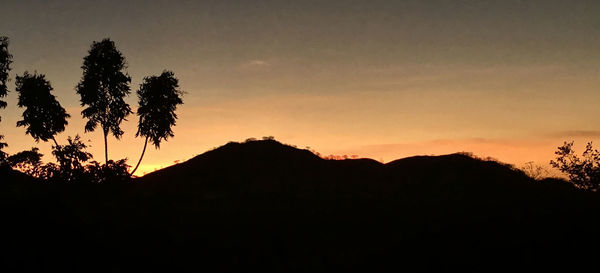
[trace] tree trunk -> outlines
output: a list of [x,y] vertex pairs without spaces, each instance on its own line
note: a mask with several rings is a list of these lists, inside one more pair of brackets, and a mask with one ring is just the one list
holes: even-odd
[[107,137],[108,131],[104,131],[103,134],[104,132],[104,138],[105,154],[105,164],[109,163],[108,162],[108,156],[107,141]]
[[52,136],[52,139],[55,144],[55,145],[58,150],[59,146],[54,136]]
[[143,156],[144,156],[148,141],[148,137],[146,137],[145,140],[145,142],[141,156],[136,166],[130,174],[131,175],[133,175],[138,168],[142,160]]

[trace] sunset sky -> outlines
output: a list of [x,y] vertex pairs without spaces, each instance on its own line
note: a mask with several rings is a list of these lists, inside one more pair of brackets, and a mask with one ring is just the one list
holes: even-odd
[[[27,70],[45,74],[54,88],[54,94],[72,116],[66,131],[56,138],[63,144],[67,137],[79,134],[93,146],[90,150],[98,161],[103,161],[102,131],[85,133],[76,86],[82,76],[81,65],[93,41],[111,38],[126,58],[132,81],[132,93],[127,100],[134,109],[138,106],[135,93],[144,76],[157,75],[165,69],[172,70],[186,93],[177,111],[179,118],[174,129],[175,137],[162,144],[160,150],[148,149],[138,174],[170,165],[177,160],[185,160],[231,141],[241,141],[251,137],[274,136],[277,140],[303,148],[308,146],[322,154],[353,155],[387,161],[413,155],[426,155],[468,151],[483,157],[489,156],[519,166],[530,160],[546,167],[556,148],[566,140],[574,140],[579,152],[588,140],[600,143],[600,1],[484,1],[121,1],[53,1],[3,0],[0,4],[0,36],[9,36],[13,61],[7,108],[0,110],[0,130],[9,146],[6,150],[11,154],[37,145],[50,161],[50,143],[37,143],[21,128],[15,126],[23,110],[16,107],[15,76]],[[109,158],[116,159],[127,157],[134,166],[143,148],[143,139],[135,137],[138,116],[132,115],[123,125],[125,133],[121,140],[109,139]]]

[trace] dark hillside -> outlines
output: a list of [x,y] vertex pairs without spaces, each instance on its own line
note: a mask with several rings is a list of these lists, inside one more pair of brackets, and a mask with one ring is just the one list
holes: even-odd
[[[3,210],[12,211],[5,226],[12,239],[5,249],[18,249],[2,259],[11,272],[27,271],[33,263],[33,271],[127,271],[158,270],[177,272],[220,271],[258,269],[262,271],[320,271],[340,269],[427,271],[433,269],[459,268],[469,270],[528,267],[540,269],[584,264],[595,259],[597,240],[591,232],[600,227],[595,215],[600,207],[597,194],[579,191],[558,180],[537,182],[508,166],[492,161],[484,161],[460,154],[407,158],[384,164],[371,160],[324,160],[307,151],[268,140],[228,144],[187,161],[136,179],[133,184],[79,185],[46,185],[10,180],[1,183],[34,188],[3,203]],[[14,190],[2,195],[14,196]]]

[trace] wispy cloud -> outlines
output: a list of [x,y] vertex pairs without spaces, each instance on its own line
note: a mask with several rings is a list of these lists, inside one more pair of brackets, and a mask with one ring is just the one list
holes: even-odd
[[271,64],[268,61],[260,59],[255,59],[247,61],[239,65],[240,68],[248,68],[263,67],[268,66]]
[[255,65],[259,66],[266,65],[267,63],[266,61],[260,60],[251,60],[251,61],[247,63],[250,65]]

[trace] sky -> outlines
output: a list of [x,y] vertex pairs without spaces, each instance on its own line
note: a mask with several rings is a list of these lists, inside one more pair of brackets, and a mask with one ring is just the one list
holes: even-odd
[[[465,151],[520,166],[530,161],[548,168],[555,151],[564,141],[575,141],[575,148],[581,151],[587,141],[600,141],[600,1],[485,1],[175,1],[55,1],[3,0],[0,4],[0,36],[9,36],[13,61],[7,108],[0,110],[0,130],[9,146],[5,151],[12,153],[38,146],[49,162],[51,143],[36,142],[15,125],[24,109],[17,108],[13,79],[25,71],[44,73],[54,88],[53,93],[71,116],[66,131],[56,137],[60,144],[66,142],[67,136],[81,135],[98,161],[103,161],[102,131],[85,133],[79,100],[74,88],[82,77],[81,66],[92,42],[110,37],[126,58],[132,93],[126,100],[135,111],[138,102],[135,93],[145,76],[158,75],[166,69],[174,72],[185,94],[174,130],[175,136],[162,143],[159,150],[152,148],[146,151],[140,174],[182,161],[229,142],[272,135],[281,142],[315,150],[322,154],[355,155],[385,162],[412,155],[437,155]],[[120,140],[109,138],[109,158],[128,158],[131,165],[138,161],[144,140],[136,137],[137,116],[132,115],[122,125],[125,133]]]

